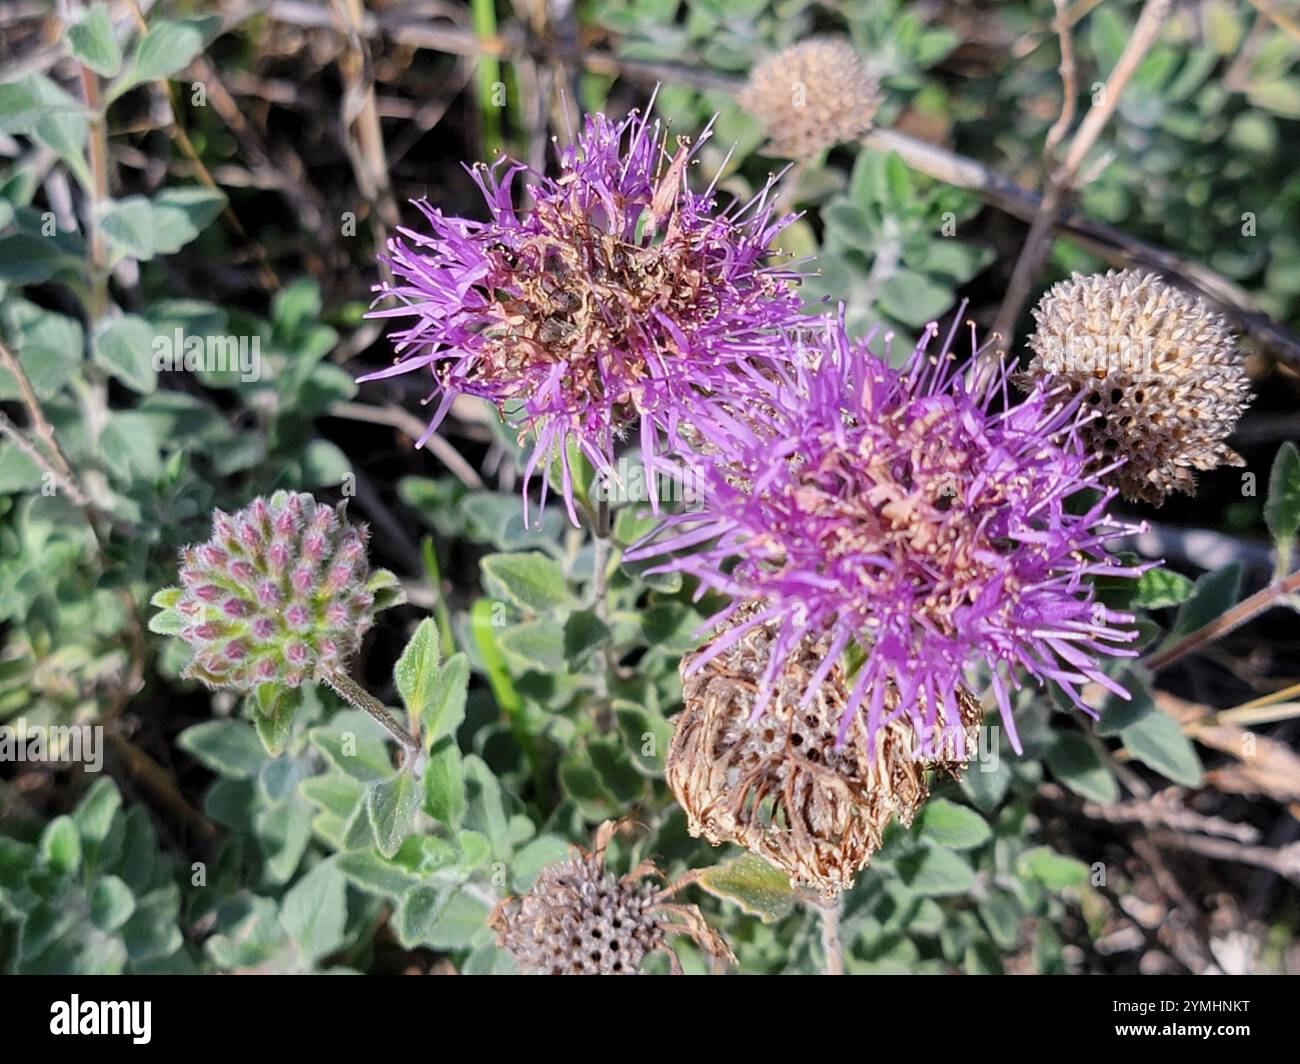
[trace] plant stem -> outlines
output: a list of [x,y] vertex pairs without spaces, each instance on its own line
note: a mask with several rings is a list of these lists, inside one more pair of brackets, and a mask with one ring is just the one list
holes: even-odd
[[611,550],[610,529],[610,509],[608,500],[602,499],[597,503],[592,526],[594,554],[593,571],[593,607],[598,615],[603,617],[605,610],[605,602],[608,578],[607,574]]
[[840,932],[840,905],[837,901],[820,906],[821,920],[821,938],[824,954],[824,975],[844,975],[843,953]]
[[337,694],[351,705],[367,713],[387,730],[408,752],[409,758],[413,758],[419,753],[420,747],[416,739],[411,736],[402,725],[398,723],[381,703],[349,676],[346,672],[339,670],[326,676],[325,681]]
[[[1015,325],[1033,284],[1050,249],[1052,234],[1069,197],[1076,187],[1082,165],[1114,111],[1125,88],[1158,35],[1168,13],[1171,0],[1147,0],[1125,48],[1102,89],[1100,96],[1085,116],[1071,142],[1065,160],[1058,170],[1048,166],[1046,190],[1015,268],[993,327],[997,342],[989,356],[999,359],[1012,350]],[[1074,88],[1074,71],[1072,51],[1067,44],[1070,29],[1062,7],[1058,3],[1056,23],[1062,39],[1062,69],[1063,91],[1067,96]],[[1072,114],[1073,99],[1063,99],[1062,115],[1048,135],[1053,147],[1063,137],[1066,109]]]
[[1238,604],[1211,622],[1173,642],[1146,661],[1147,669],[1155,673],[1204,645],[1229,633],[1272,606],[1286,604],[1290,596],[1300,591],[1300,572],[1296,572],[1284,579],[1273,583]]

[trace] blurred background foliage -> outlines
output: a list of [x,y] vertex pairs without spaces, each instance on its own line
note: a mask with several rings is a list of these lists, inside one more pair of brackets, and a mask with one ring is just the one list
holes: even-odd
[[[521,890],[604,819],[629,816],[644,828],[614,844],[620,868],[652,855],[669,876],[708,868],[695,895],[749,972],[815,972],[825,966],[818,909],[760,862],[692,839],[662,780],[662,759],[681,694],[676,665],[703,613],[685,586],[615,564],[603,615],[592,609],[594,550],[553,506],[536,532],[519,519],[520,446],[483,405],[462,400],[430,450],[414,451],[425,384],[406,376],[357,388],[354,377],[391,359],[379,323],[364,319],[385,233],[415,221],[412,196],[478,218],[484,210],[462,165],[503,149],[542,168],[580,106],[621,114],[650,100],[675,134],[692,136],[717,115],[695,181],[721,171],[722,197],[749,198],[786,163],[763,155],[764,130],[733,98],[755,59],[817,33],[847,34],[886,91],[876,124],[1036,191],[1043,185],[1043,139],[1061,111],[1059,57],[1049,1],[719,0],[387,2],[18,2],[0,11],[0,338],[23,372],[0,364],[0,603],[0,724],[101,724],[107,753],[101,777],[61,764],[0,762],[0,964],[13,971],[510,971],[484,920],[497,897]],[[935,798],[911,829],[898,828],[842,904],[842,939],[848,972],[1296,971],[1300,758],[1294,753],[1300,644],[1291,610],[1266,615],[1159,674],[1130,666],[1133,704],[1103,704],[1095,727],[1040,692],[1022,693],[1023,758],[1004,746],[960,783],[936,781]],[[1181,0],[1106,125],[1076,210],[1240,285],[1284,331],[1300,329],[1300,27],[1278,4]],[[413,793],[375,725],[322,689],[272,713],[179,680],[184,654],[147,628],[150,594],[175,580],[176,549],[208,535],[208,513],[284,486],[342,499],[374,530],[372,561],[400,574],[410,604],[384,614],[356,670],[375,695],[426,722],[427,764]],[[856,332],[880,323],[901,355],[928,322],[960,313],[989,327],[1025,236],[1025,220],[867,140],[795,164],[784,177],[784,205],[802,214],[781,241],[810,271],[801,290],[814,314],[841,303]],[[1249,466],[1204,477],[1199,498],[1170,504],[1131,551],[1170,562],[1121,596],[1142,613],[1146,648],[1190,634],[1286,571],[1300,513],[1300,458],[1278,444],[1299,436],[1297,362],[1252,338],[1244,342],[1258,398],[1235,440]],[[1070,3],[1081,113],[1130,38],[1138,2]],[[262,375],[157,372],[151,345],[176,332],[257,340]],[[1062,238],[1034,288],[1107,263]],[[430,676],[429,704],[413,705],[393,670],[401,657]],[[615,512],[615,544],[626,545],[650,527],[635,501]],[[705,971],[706,958],[681,945],[687,970]]]

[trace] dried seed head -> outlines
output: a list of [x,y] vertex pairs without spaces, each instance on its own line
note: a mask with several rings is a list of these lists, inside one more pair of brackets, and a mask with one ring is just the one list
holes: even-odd
[[712,956],[731,958],[725,943],[707,926],[697,907],[668,902],[669,890],[658,890],[644,877],[656,874],[653,864],[644,862],[621,879],[605,868],[604,853],[617,825],[607,821],[597,830],[595,851],[578,850],[573,858],[545,867],[527,895],[503,899],[488,921],[497,933],[498,941],[513,956],[521,972],[557,975],[637,975],[646,957],[656,949],[667,953],[675,971],[679,968],[666,940],[671,933],[687,933]]
[[847,39],[835,37],[814,38],[787,48],[756,65],[738,97],[740,104],[763,122],[769,135],[768,151],[779,157],[807,158],[834,144],[857,138],[870,128],[871,120],[881,102],[878,81],[866,71],[856,50]]
[[1124,457],[1125,463],[1107,477],[1127,499],[1161,505],[1169,492],[1194,492],[1194,470],[1209,470],[1221,465],[1243,465],[1243,459],[1224,444],[1248,402],[1248,382],[1239,352],[1224,319],[1200,300],[1148,274],[1130,270],[1087,276],[1076,275],[1050,289],[1033,312],[1038,326],[1029,343],[1034,355],[1024,376],[1027,381],[1066,387],[1061,402],[1082,395],[1083,408],[1098,415],[1079,430],[1086,446],[1105,462]]
[[[775,627],[760,626],[692,674],[692,655],[682,662],[685,709],[677,720],[666,763],[667,782],[688,815],[690,832],[713,843],[736,842],[785,870],[794,884],[812,886],[827,897],[847,888],[880,846],[885,828],[894,816],[907,826],[928,796],[927,770],[942,768],[957,774],[975,750],[982,713],[977,700],[963,688],[958,689],[960,721],[947,728],[941,714],[930,732],[919,735],[910,715],[902,716],[878,728],[870,751],[865,717],[855,714],[840,748],[835,744],[849,696],[845,673],[837,662],[805,707],[799,705],[813,675],[826,657],[829,639],[805,639],[789,659],[770,704],[757,721],[750,722],[759,679],[768,663]],[[887,711],[898,704],[893,689],[884,696]]]

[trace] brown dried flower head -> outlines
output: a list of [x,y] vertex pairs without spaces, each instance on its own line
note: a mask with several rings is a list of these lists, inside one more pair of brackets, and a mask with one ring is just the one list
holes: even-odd
[[1040,380],[1050,387],[1066,386],[1062,401],[1083,392],[1084,408],[1098,415],[1079,432],[1086,445],[1103,461],[1126,460],[1108,479],[1127,499],[1161,505],[1169,492],[1194,492],[1194,471],[1245,463],[1225,442],[1249,400],[1249,385],[1240,354],[1224,319],[1200,300],[1148,273],[1128,271],[1073,277],[1054,286],[1033,311],[1038,326],[1029,343],[1034,355],[1023,378],[1031,385]]
[[739,104],[764,122],[769,138],[768,151],[773,155],[798,159],[811,157],[829,146],[859,137],[868,130],[881,101],[877,80],[867,72],[854,46],[845,38],[820,36],[789,47],[757,64],[738,96]]
[[[683,660],[684,703],[665,762],[669,787],[688,814],[689,831],[717,845],[733,841],[785,870],[795,885],[808,885],[828,897],[848,888],[880,847],[885,828],[894,817],[907,826],[928,796],[927,770],[943,769],[957,775],[976,749],[982,712],[976,698],[959,688],[960,720],[949,727],[939,718],[932,733],[920,737],[907,715],[877,729],[873,750],[868,748],[865,714],[855,714],[843,745],[836,750],[836,739],[851,683],[837,662],[806,707],[797,708],[811,677],[826,656],[828,638],[806,638],[785,668],[767,712],[755,723],[750,720],[760,676],[766,664],[775,629],[762,625],[691,675],[686,674],[694,655]],[[887,709],[897,704],[897,694],[891,689],[886,696]]]
[[605,867],[604,854],[618,825],[608,820],[598,828],[593,852],[577,849],[573,858],[545,867],[527,895],[502,899],[490,917],[489,924],[497,933],[498,942],[513,956],[520,971],[533,974],[570,975],[638,975],[646,957],[658,949],[666,954],[675,975],[681,971],[676,955],[666,943],[669,935],[687,934],[714,959],[734,960],[725,942],[705,921],[697,906],[671,902],[674,887],[658,888],[645,877],[659,875],[652,862],[644,861],[624,877],[617,877]]

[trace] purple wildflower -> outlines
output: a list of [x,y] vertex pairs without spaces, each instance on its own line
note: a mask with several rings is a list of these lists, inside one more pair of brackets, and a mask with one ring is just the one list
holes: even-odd
[[[470,171],[488,203],[488,223],[447,216],[426,201],[416,202],[432,233],[400,229],[385,258],[395,279],[377,289],[398,303],[371,316],[409,319],[393,337],[399,360],[362,381],[427,369],[440,400],[419,447],[435,432],[458,393],[489,399],[525,435],[536,436],[524,477],[525,508],[530,477],[558,454],[568,514],[576,525],[568,444],[572,441],[599,471],[611,472],[615,444],[635,424],[647,469],[654,465],[657,438],[703,395],[733,395],[739,364],[763,356],[773,329],[795,325],[801,312],[791,272],[767,265],[773,239],[790,218],[774,218],[771,181],[751,202],[714,214],[714,186],[697,195],[690,192],[685,171],[710,129],[691,148],[682,139],[669,162],[659,124],[635,113],[616,123],[599,114],[587,115],[581,135],[559,154],[560,175],[553,180],[505,158]],[[515,178],[526,178],[528,209],[515,207]]]
[[939,330],[933,323],[901,371],[893,370],[869,351],[870,340],[851,342],[841,321],[828,320],[804,348],[787,338],[789,372],[777,361],[764,399],[693,423],[698,454],[686,457],[701,500],[697,509],[669,518],[670,536],[628,552],[631,559],[710,544],[660,565],[657,571],[682,571],[735,600],[705,626],[732,624],[690,664],[695,671],[761,625],[777,625],[754,713],[762,714],[785,665],[804,637],[829,637],[827,654],[806,688],[805,706],[847,649],[863,653],[839,729],[840,739],[864,703],[872,730],[907,712],[919,728],[959,719],[957,691],[967,666],[985,663],[1011,742],[1020,751],[1008,692],[1020,672],[1055,682],[1086,712],[1079,687],[1091,680],[1125,698],[1128,694],[1099,667],[1098,655],[1131,656],[1132,617],[1097,602],[1088,576],[1137,576],[1143,569],[1123,568],[1103,550],[1108,540],[1137,531],[1106,516],[1111,490],[1078,514],[1067,503],[1114,468],[1092,469],[1078,437],[1079,408],[1037,388],[1020,405],[1008,406],[1008,368],[976,385],[950,354],[956,323],[937,358],[926,351]]

